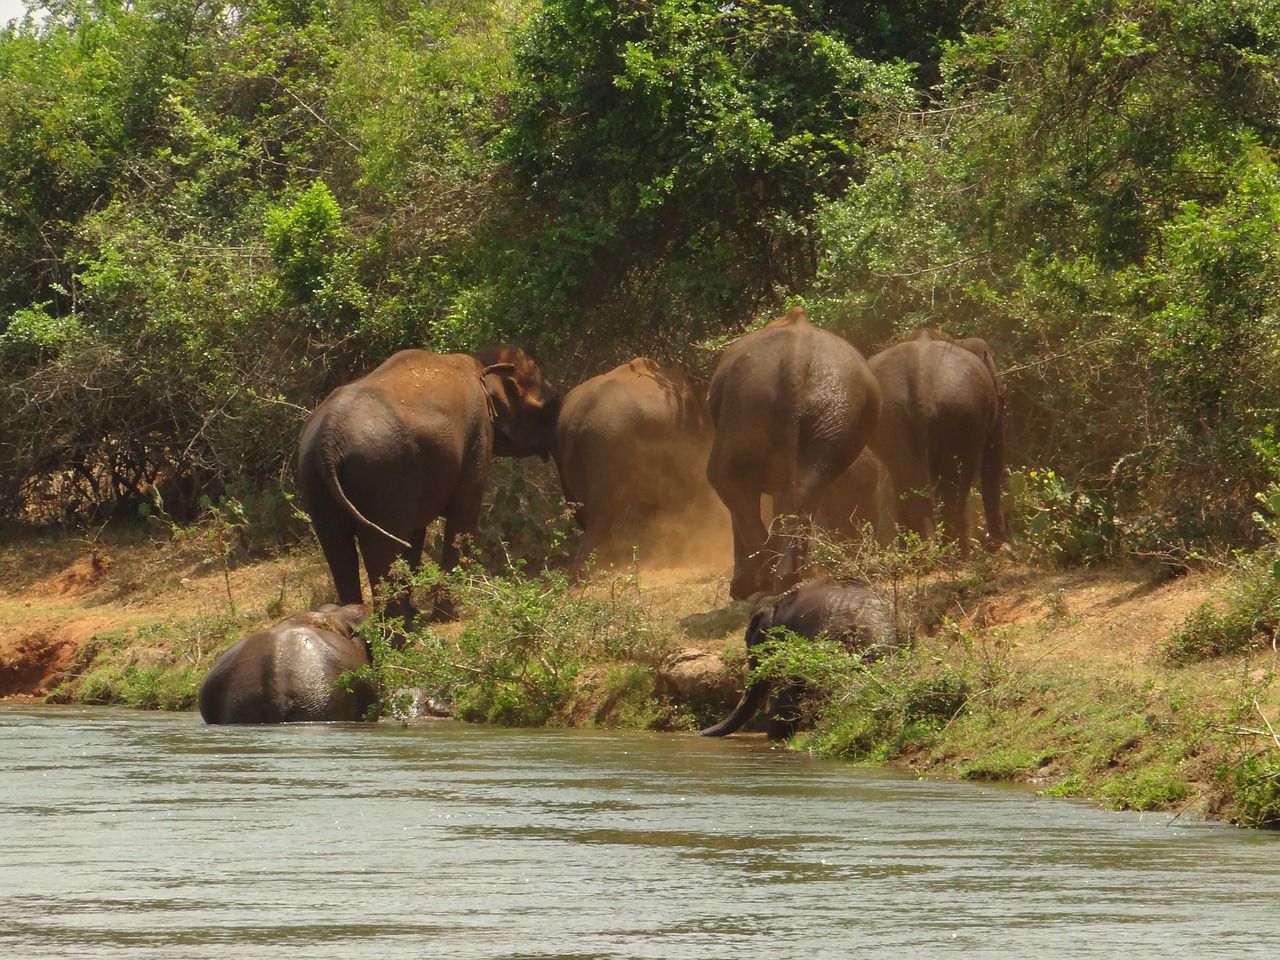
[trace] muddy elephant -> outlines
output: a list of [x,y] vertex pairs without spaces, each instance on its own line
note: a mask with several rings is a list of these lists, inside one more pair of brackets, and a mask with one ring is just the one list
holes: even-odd
[[[783,589],[799,579],[807,530],[828,486],[850,466],[873,434],[880,411],[880,388],[861,354],[841,337],[813,326],[804,310],[797,307],[762,328],[738,339],[725,350],[712,377],[709,400],[715,434],[707,470],[708,480],[730,512],[733,532],[734,566],[729,595],[743,600],[758,592]],[[767,529],[761,518],[761,498],[771,496],[775,515],[798,517],[801,530]]]
[[879,425],[870,445],[893,479],[898,524],[926,538],[935,533],[935,512],[939,512],[947,534],[959,542],[962,553],[968,555],[967,496],[976,476],[979,480],[989,543],[995,546],[1005,541],[1006,534],[1000,501],[1004,469],[1003,408],[1002,386],[990,346],[976,338],[953,342],[926,328],[908,340],[885,349],[868,360],[880,386],[883,402]]
[[[637,541],[642,549],[664,549],[663,534],[679,529],[687,539],[690,525],[706,520],[705,512],[721,510],[704,476],[713,433],[706,398],[685,374],[642,357],[586,381],[565,395],[556,428],[555,460],[566,501],[571,504],[584,534],[576,550],[574,569],[580,572],[583,562],[593,554],[603,563],[626,559],[628,546]],[[620,539],[624,533],[636,535],[634,541]]]
[[798,725],[805,689],[801,682],[775,683],[760,679],[750,680],[751,674],[758,666],[759,646],[770,639],[771,631],[782,627],[808,640],[823,637],[839,642],[869,659],[878,657],[898,645],[898,636],[892,613],[882,597],[866,587],[822,579],[803,582],[781,597],[768,598],[757,603],[745,632],[748,682],[741,699],[730,715],[720,722],[701,731],[701,735],[719,737],[737,732],[765,707],[765,733],[771,739],[789,738]]
[[324,605],[317,610],[292,616],[268,629],[251,635],[228,649],[208,672],[198,692],[198,709],[207,724],[259,724],[330,721],[358,721],[366,718],[378,701],[378,691],[369,681],[355,681],[349,690],[334,683],[339,675],[370,664],[365,644],[354,632],[368,613],[363,605]]
[[[445,519],[441,568],[451,571],[460,560],[460,544],[476,531],[491,456],[550,456],[559,406],[558,393],[522,349],[504,344],[469,355],[412,350],[400,351],[360,379],[334,390],[309,417],[303,428],[298,449],[298,482],[301,498],[329,566],[341,605],[363,602],[357,546],[374,593],[385,600],[387,615],[410,620],[418,615],[406,591],[382,598],[382,583],[398,558],[415,570],[421,560],[427,526],[439,516]],[[451,603],[439,598],[433,613],[438,619],[452,616]]]
[[873,537],[878,540],[887,539],[885,535],[892,524],[893,499],[892,482],[882,463],[869,447],[861,452],[847,470],[834,480],[820,501],[815,520],[819,527],[836,536],[853,541],[861,540],[864,534],[864,527],[869,524]]

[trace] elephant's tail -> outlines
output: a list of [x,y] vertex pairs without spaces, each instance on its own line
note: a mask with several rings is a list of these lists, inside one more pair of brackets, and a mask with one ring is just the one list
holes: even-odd
[[326,465],[323,471],[324,481],[332,496],[342,504],[351,517],[364,526],[388,538],[406,549],[411,548],[408,542],[386,530],[368,518],[351,502],[342,486],[338,473],[339,457],[324,456],[323,461]]

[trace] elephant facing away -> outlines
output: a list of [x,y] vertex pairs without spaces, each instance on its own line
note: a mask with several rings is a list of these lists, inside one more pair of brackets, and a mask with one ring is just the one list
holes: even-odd
[[861,452],[847,470],[834,480],[820,502],[815,520],[819,527],[838,537],[853,541],[860,540],[864,533],[864,525],[869,525],[876,540],[893,536],[885,533],[892,527],[893,498],[892,482],[882,463],[869,447]]
[[[460,543],[476,532],[490,457],[550,456],[559,406],[558,394],[522,349],[504,344],[470,355],[411,350],[398,352],[365,376],[333,391],[307,419],[298,446],[298,480],[301,498],[329,566],[341,605],[363,602],[359,565],[360,556],[376,596],[396,559],[404,559],[412,570],[420,564],[428,525],[440,516],[445,519],[442,567],[449,571],[460,561]],[[418,614],[406,591],[386,599],[387,614],[410,620]],[[438,618],[453,615],[447,600],[439,601],[434,612]]]
[[[594,553],[604,563],[625,559],[627,546],[637,541],[643,549],[663,550],[663,524],[688,532],[688,523],[706,522],[706,512],[720,509],[704,475],[712,433],[707,401],[685,374],[641,356],[582,383],[566,394],[557,424],[555,458],[565,499],[571,504],[584,534],[575,554],[575,571]],[[636,534],[635,540],[621,541],[623,532]]]
[[890,473],[897,498],[897,520],[902,526],[926,538],[935,532],[935,512],[938,507],[948,535],[958,540],[963,554],[969,553],[966,501],[974,480],[978,476],[990,544],[1000,544],[1007,538],[1000,501],[1004,464],[1002,387],[991,348],[980,340],[950,341],[925,328],[909,340],[890,347],[870,359],[869,364],[879,382],[883,400],[880,422],[870,445]]
[[354,631],[367,616],[366,607],[326,605],[317,610],[293,616],[268,629],[251,635],[227,650],[208,672],[198,692],[198,709],[207,724],[271,724],[275,723],[364,720],[379,700],[375,685],[360,680],[349,691],[333,683],[340,674],[369,665],[367,649]]
[[[748,659],[748,677],[758,667],[760,645],[767,641],[775,628],[785,628],[806,639],[829,638],[869,657],[879,656],[898,645],[898,635],[892,614],[882,598],[869,588],[822,579],[803,582],[780,598],[767,598],[758,604],[747,626],[745,640]],[[739,730],[767,705],[765,724],[766,734],[770,739],[786,739],[793,734],[799,721],[804,689],[802,682],[773,684],[765,680],[749,680],[740,702],[725,720],[699,732],[703,736],[726,736]]]
[[[708,480],[730,512],[733,530],[734,566],[729,595],[743,600],[758,592],[785,588],[798,580],[807,530],[822,498],[834,480],[848,469],[873,434],[881,407],[879,386],[861,354],[844,339],[813,326],[804,310],[797,307],[762,328],[741,337],[725,350],[712,377],[709,400],[715,435],[707,469]],[[798,534],[767,530],[761,518],[761,498],[770,495],[776,515],[797,516],[805,530]]]

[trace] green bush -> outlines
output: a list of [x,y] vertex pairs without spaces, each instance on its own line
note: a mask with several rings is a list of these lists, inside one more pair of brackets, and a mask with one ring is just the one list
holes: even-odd
[[[632,715],[646,713],[635,705],[634,692],[652,684],[652,671],[667,649],[669,639],[655,628],[632,579],[616,580],[607,593],[573,584],[563,573],[545,570],[527,578],[520,567],[510,576],[491,576],[470,568],[446,577],[431,565],[405,581],[418,590],[445,590],[466,613],[460,629],[455,633],[429,627],[412,632],[400,650],[388,643],[396,628],[373,621],[363,630],[374,648],[374,674],[388,698],[387,713],[403,713],[407,690],[419,690],[447,705],[457,718],[515,726],[534,726],[565,721],[588,697],[630,698]],[[591,683],[579,682],[590,671]]]
[[1125,528],[1118,517],[1115,503],[1102,492],[1094,492],[1071,486],[1052,469],[1033,469],[1012,476],[1009,487],[1017,505],[1016,512],[1025,530],[1025,548],[1031,559],[1047,561],[1062,567],[1084,565],[1123,556]]
[[1280,823],[1280,763],[1274,750],[1269,750],[1262,753],[1246,756],[1238,763],[1220,772],[1220,775],[1229,775],[1235,789],[1234,795],[1236,821],[1243,826],[1274,826]]

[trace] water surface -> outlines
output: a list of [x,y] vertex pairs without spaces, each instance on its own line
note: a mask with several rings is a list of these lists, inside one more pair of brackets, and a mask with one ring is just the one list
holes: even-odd
[[513,731],[448,723],[207,728],[195,714],[0,705],[0,958],[509,958],[1104,957],[1111,958],[1272,956],[1280,944],[1280,835],[1182,823],[1169,817],[1110,813],[1009,788],[931,781],[809,758],[751,739],[582,731]]

